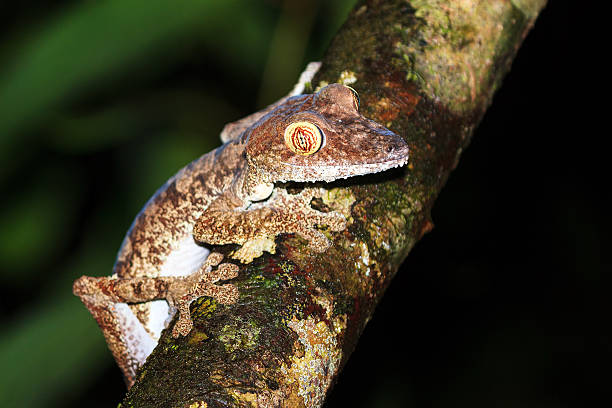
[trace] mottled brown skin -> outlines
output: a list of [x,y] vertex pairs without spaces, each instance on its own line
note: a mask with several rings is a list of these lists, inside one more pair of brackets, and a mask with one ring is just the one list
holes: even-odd
[[[399,137],[381,125],[362,116],[358,110],[358,99],[350,88],[337,84],[331,84],[315,94],[299,96],[288,100],[277,109],[275,118],[266,117],[247,130],[242,138],[250,141],[246,147],[250,173],[248,179],[254,183],[260,182],[295,181],[313,181],[320,180],[329,182],[337,179],[377,172],[402,165],[407,161],[408,149],[406,143]],[[298,121],[307,121],[315,124],[325,134],[325,144],[317,153],[309,156],[297,155],[287,149],[282,140],[284,129],[290,124]],[[265,174],[259,174],[255,169],[265,169]]]
[[[346,227],[344,217],[334,212],[324,213],[310,207],[311,199],[322,196],[323,188],[307,188],[298,194],[289,194],[285,189],[273,186],[275,182],[297,181],[302,182],[325,181],[382,171],[405,164],[408,158],[408,147],[401,138],[380,125],[359,115],[357,97],[350,88],[334,83],[315,94],[296,96],[277,103],[264,114],[257,113],[226,128],[224,139],[229,142],[189,164],[163,186],[145,206],[132,225],[119,252],[112,277],[97,278],[82,277],[74,283],[74,293],[80,296],[99,324],[129,386],[134,382],[136,371],[143,363],[159,335],[150,327],[164,323],[152,317],[152,300],[165,299],[171,307],[169,315],[178,309],[179,317],[172,330],[174,336],[187,335],[192,327],[189,304],[200,296],[211,296],[222,304],[236,303],[239,293],[233,284],[215,285],[217,281],[237,277],[238,266],[231,263],[221,264],[222,256],[212,252],[204,262],[190,235],[199,243],[212,245],[237,244],[242,246],[232,256],[246,264],[266,251],[274,251],[274,237],[284,233],[296,233],[308,240],[313,251],[324,252],[331,244],[317,227],[325,224],[331,231],[341,231]],[[306,121],[315,125],[322,131],[324,142],[317,152],[309,155],[295,154],[285,143],[284,130],[295,121]],[[176,254],[186,249],[194,254],[193,262],[177,267]],[[119,306],[128,303],[137,319],[130,320],[130,310]],[[141,338],[146,331],[152,338]]]
[[[172,308],[180,310],[180,317],[173,330],[173,334],[188,333],[191,328],[191,320],[189,316],[189,304],[199,296],[198,292],[207,291],[206,295],[214,297],[222,303],[233,303],[237,298],[237,291],[233,285],[218,286],[214,284],[217,280],[226,280],[236,276],[238,266],[231,264],[223,264],[213,273],[219,277],[211,275],[210,269],[220,263],[220,254],[210,254],[197,272],[184,278],[170,277],[160,277],[160,270],[170,254],[183,239],[190,239],[195,222],[202,212],[219,193],[232,183],[236,174],[241,172],[244,167],[244,160],[237,160],[244,148],[231,143],[205,155],[186,166],[156,192],[136,218],[127,234],[121,247],[111,277],[93,278],[84,276],[75,282],[73,292],[81,298],[101,327],[109,347],[123,372],[128,386],[134,382],[136,371],[144,361],[135,357],[127,344],[125,329],[116,322],[121,318],[113,306],[118,303],[129,303],[132,311],[144,326],[150,318],[150,308],[146,302],[157,299],[166,299]],[[197,289],[194,280],[201,275],[202,279]],[[156,342],[157,336],[149,332]],[[193,296],[183,296],[191,292]]]

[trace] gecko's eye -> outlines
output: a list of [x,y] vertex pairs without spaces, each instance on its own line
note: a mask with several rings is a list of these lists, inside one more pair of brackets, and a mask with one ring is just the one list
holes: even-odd
[[305,121],[298,121],[287,126],[284,133],[285,144],[294,153],[302,155],[311,155],[315,153],[320,149],[324,142],[324,134],[315,124]]
[[354,107],[358,112],[360,105],[360,101],[359,96],[356,90],[351,87],[347,86],[346,86],[352,93],[353,95]]

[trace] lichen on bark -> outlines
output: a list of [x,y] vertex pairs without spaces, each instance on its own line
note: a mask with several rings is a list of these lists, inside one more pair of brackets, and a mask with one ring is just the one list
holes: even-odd
[[[121,406],[224,407],[320,406],[339,372],[347,360],[376,305],[403,260],[420,237],[432,228],[429,212],[439,192],[458,160],[509,66],[514,55],[545,2],[541,0],[411,0],[372,0],[358,2],[328,49],[322,67],[312,82],[313,90],[325,83],[347,82],[360,93],[362,113],[404,137],[412,151],[408,165],[401,169],[322,185],[329,193],[313,205],[322,210],[335,210],[347,216],[348,228],[340,233],[324,231],[334,244],[325,254],[310,252],[304,239],[289,234],[276,238],[277,254],[263,256],[241,267],[240,274],[233,282],[241,293],[238,303],[227,306],[203,298],[191,307],[196,325],[188,336],[174,340],[167,330]],[[235,246],[213,248],[227,256]]]

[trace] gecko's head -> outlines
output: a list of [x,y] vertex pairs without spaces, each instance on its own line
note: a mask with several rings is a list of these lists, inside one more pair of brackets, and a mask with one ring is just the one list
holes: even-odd
[[243,136],[250,171],[255,171],[268,182],[287,181],[328,181],[383,171],[395,167],[403,166],[408,160],[408,146],[402,138],[379,124],[366,118],[359,113],[359,100],[356,92],[351,88],[338,84],[332,84],[325,87],[315,94],[297,96],[289,99],[250,128]]

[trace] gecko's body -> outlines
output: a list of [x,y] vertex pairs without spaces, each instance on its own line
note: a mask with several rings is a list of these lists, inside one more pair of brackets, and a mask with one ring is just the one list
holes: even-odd
[[[181,170],[154,194],[134,221],[121,246],[113,270],[114,275],[119,279],[150,278],[192,275],[202,267],[210,252],[207,248],[196,243],[193,238],[193,228],[203,211],[210,205],[211,201],[230,185],[236,173],[243,171],[244,161],[231,160],[236,157],[236,143],[229,143],[197,159]],[[125,350],[120,350],[120,354],[127,355],[131,372],[141,365],[154,348],[161,333],[170,318],[174,315],[164,299],[130,305],[119,303],[114,305],[120,320],[121,332],[133,333],[132,337],[126,335]]]
[[409,150],[402,139],[385,128],[359,115],[356,96],[351,89],[334,83],[311,95],[300,95],[283,100],[264,111],[227,126],[222,136],[226,144],[187,165],[157,191],[138,215],[123,242],[111,277],[97,278],[82,277],[75,282],[74,289],[97,320],[129,386],[134,382],[136,372],[156,345],[160,335],[178,309],[180,316],[173,328],[173,335],[187,335],[192,326],[188,305],[200,296],[211,296],[224,305],[234,303],[240,294],[233,284],[215,285],[216,281],[237,277],[238,267],[232,263],[220,263],[223,257],[199,244],[219,245],[233,243],[241,246],[232,256],[245,264],[267,251],[274,251],[274,238],[281,233],[296,233],[309,241],[311,250],[323,252],[331,243],[316,227],[324,225],[334,232],[345,229],[345,220],[340,214],[319,212],[310,206],[311,198],[321,195],[321,189],[306,188],[297,194],[291,194],[273,183],[289,181],[327,181],[385,170],[406,164]]

